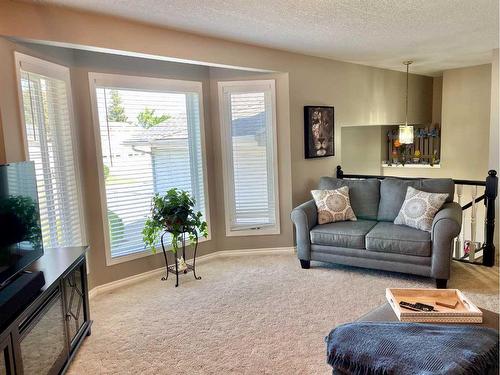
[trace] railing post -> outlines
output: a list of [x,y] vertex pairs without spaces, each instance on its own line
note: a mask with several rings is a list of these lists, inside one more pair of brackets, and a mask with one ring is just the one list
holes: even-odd
[[[456,237],[455,242],[455,258],[460,259],[462,255],[463,249],[462,241],[461,238],[463,238],[463,233],[464,231],[462,230],[464,221],[464,215],[462,210],[462,226],[460,232],[460,234]],[[463,185],[459,184],[456,185],[457,198],[457,202],[462,208],[462,203],[461,199],[462,195]]]
[[343,177],[343,172],[340,165],[339,164],[336,168],[336,177],[340,179],[344,178]]
[[485,241],[483,251],[483,265],[490,267],[494,265],[495,261],[494,231],[495,229],[495,202],[498,192],[498,181],[497,172],[494,170],[490,170],[486,179],[485,194],[486,215],[485,226]]
[[471,204],[472,202],[471,209],[471,239],[469,243],[469,261],[474,263],[475,259],[475,254],[477,249],[476,244],[476,218],[477,210],[476,206],[477,190],[477,186],[471,186]]

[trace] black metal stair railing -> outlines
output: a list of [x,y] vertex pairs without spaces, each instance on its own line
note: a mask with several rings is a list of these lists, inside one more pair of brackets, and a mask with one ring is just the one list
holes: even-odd
[[[495,263],[495,247],[494,243],[495,221],[495,203],[498,193],[498,182],[497,171],[490,170],[485,180],[472,180],[452,179],[457,187],[458,196],[458,200],[462,207],[463,217],[463,226],[460,237],[456,239],[455,246],[454,259],[460,261],[492,267]],[[475,241],[476,234],[477,212],[477,203],[484,201],[484,226],[483,241],[479,242]],[[364,175],[352,174],[347,174],[343,172],[341,166],[336,166],[336,178],[357,179],[375,178],[380,179],[390,178],[395,176]],[[470,212],[470,234],[471,238],[467,240],[464,239],[464,224],[468,209]],[[462,206],[461,200],[462,191],[463,187],[470,187],[471,191],[471,200]],[[418,177],[395,177],[407,180],[422,179]],[[484,193],[477,197],[477,188],[484,188]]]

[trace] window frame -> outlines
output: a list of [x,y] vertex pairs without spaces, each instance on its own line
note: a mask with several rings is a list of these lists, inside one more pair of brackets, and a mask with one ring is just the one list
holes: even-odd
[[69,67],[38,58],[29,55],[14,51],[15,68],[18,96],[18,105],[20,112],[20,118],[22,123],[21,130],[24,150],[23,151],[25,160],[30,160],[29,155],[29,148],[26,127],[26,122],[24,110],[23,96],[21,78],[21,69],[27,71],[63,81],[65,85],[67,96],[67,103],[70,126],[71,141],[75,174],[77,204],[79,208],[80,233],[83,247],[86,244],[88,239],[84,200],[83,195],[79,146],[77,139],[77,130],[73,104],[73,96],[71,84],[71,72]]
[[[274,78],[269,80],[222,81],[218,81],[219,119],[221,126],[221,141],[223,172],[225,223],[226,235],[228,237],[262,235],[276,235],[280,234],[281,223],[280,219],[279,184],[278,152],[277,131],[276,86]],[[273,148],[272,152],[273,162],[272,162],[275,209],[275,224],[255,228],[235,230],[231,227],[232,218],[235,212],[234,189],[234,177],[232,153],[231,120],[231,108],[226,108],[225,97],[225,91],[232,92],[264,92],[269,91],[271,95],[271,114],[272,122],[271,126],[272,138],[271,143]]]
[[[199,243],[205,242],[211,240],[211,226],[209,200],[205,141],[204,102],[203,89],[202,82],[198,81],[180,80],[127,75],[119,74],[113,74],[94,72],[89,72],[88,74],[94,135],[96,150],[97,169],[102,222],[105,241],[106,266],[110,266],[154,255],[149,248],[130,254],[114,257],[111,254],[111,245],[107,212],[107,208],[106,187],[104,177],[104,170],[97,99],[96,91],[97,87],[113,87],[119,89],[127,89],[176,92],[183,93],[190,92],[199,94],[200,131],[205,207],[205,218],[207,222],[208,236],[199,240]],[[164,247],[167,251],[173,247],[171,245]],[[162,251],[160,246],[157,250]]]

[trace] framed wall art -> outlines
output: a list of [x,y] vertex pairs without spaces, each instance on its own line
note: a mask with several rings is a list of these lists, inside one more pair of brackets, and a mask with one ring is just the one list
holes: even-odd
[[334,107],[328,106],[304,106],[304,129],[305,151],[305,159],[334,156]]

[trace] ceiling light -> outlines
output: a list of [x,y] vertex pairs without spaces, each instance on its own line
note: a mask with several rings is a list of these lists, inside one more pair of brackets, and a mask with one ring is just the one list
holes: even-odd
[[409,88],[408,84],[409,80],[409,66],[413,61],[406,61],[402,63],[406,66],[406,89],[405,112],[405,123],[399,126],[399,142],[402,144],[413,144],[414,140],[414,130],[412,125],[408,125],[408,106]]

